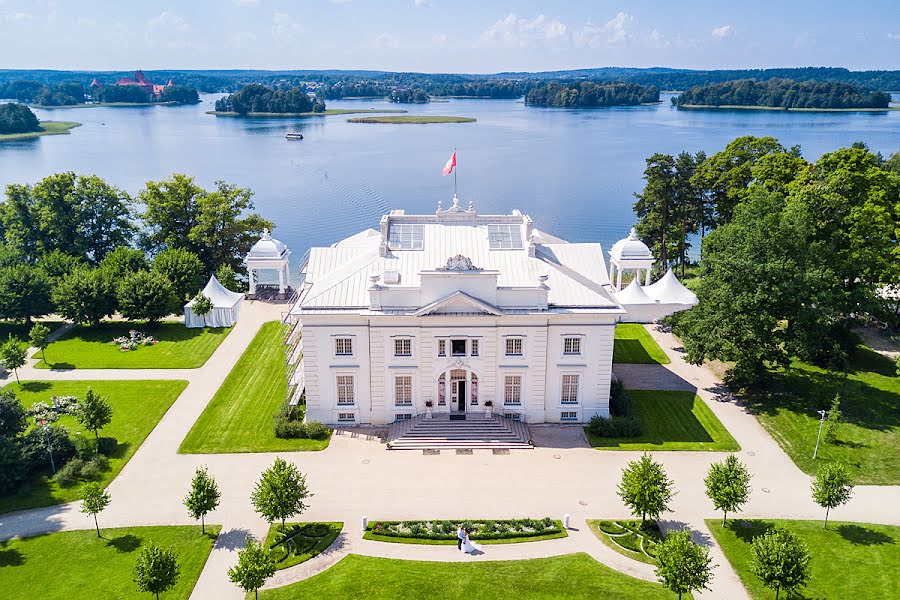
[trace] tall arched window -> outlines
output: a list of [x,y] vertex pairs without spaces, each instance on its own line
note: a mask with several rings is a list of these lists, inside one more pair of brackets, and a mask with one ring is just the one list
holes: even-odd
[[470,393],[471,399],[470,404],[474,406],[474,405],[478,405],[478,377],[473,371],[471,374],[471,388]]
[[438,406],[446,406],[446,377],[444,372],[438,377]]

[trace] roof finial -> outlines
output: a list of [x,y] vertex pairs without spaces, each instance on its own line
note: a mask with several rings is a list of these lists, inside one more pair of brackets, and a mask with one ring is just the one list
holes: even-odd
[[440,200],[439,199],[438,204],[436,214],[440,215],[441,214],[444,212],[443,205],[442,201]]
[[476,212],[475,209],[474,201],[469,201],[467,212],[470,213],[474,213]]
[[631,240],[638,240],[636,228],[635,227],[631,227],[628,239]]
[[270,238],[270,232],[268,228],[264,228],[262,236],[262,239],[267,240],[271,239]]

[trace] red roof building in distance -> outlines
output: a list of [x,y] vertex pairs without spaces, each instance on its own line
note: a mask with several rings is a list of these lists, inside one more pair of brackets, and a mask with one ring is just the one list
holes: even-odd
[[98,89],[102,87],[100,83],[98,81],[96,77],[92,79],[92,81],[89,86],[91,88],[96,88]]
[[116,85],[125,86],[131,85],[140,87],[153,96],[157,97],[163,92],[166,87],[172,87],[174,84],[171,78],[166,85],[154,84],[147,79],[143,72],[140,69],[135,72],[133,77],[122,77],[117,80]]

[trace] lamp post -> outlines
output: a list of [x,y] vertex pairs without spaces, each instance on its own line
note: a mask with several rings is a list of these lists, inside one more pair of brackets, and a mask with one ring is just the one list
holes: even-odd
[[46,420],[42,419],[38,422],[42,427],[45,433],[45,437],[49,454],[52,472],[55,474],[55,463],[53,458],[51,442],[49,432],[49,427]]
[[821,418],[820,421],[820,425],[818,431],[816,446],[815,447],[813,459],[815,460],[817,457],[817,453],[821,436],[822,429],[824,422],[826,414],[826,410],[817,411]]

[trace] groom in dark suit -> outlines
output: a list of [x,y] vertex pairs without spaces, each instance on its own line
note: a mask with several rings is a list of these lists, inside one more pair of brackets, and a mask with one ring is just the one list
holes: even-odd
[[459,525],[457,530],[458,546],[458,550],[462,550],[462,546],[465,536],[465,531],[462,526],[463,525]]

